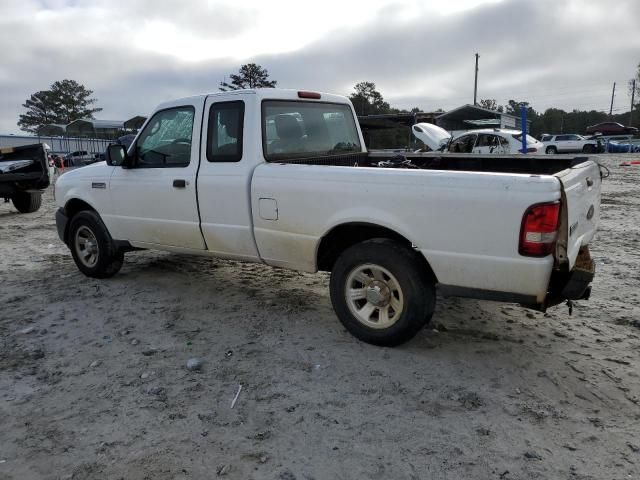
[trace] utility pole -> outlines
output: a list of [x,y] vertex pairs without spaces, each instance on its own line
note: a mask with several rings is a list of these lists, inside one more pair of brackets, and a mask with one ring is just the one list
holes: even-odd
[[610,117],[612,114],[613,105],[614,101],[616,85],[616,82],[613,83],[613,88],[612,93],[610,110],[609,115]]
[[478,72],[478,65],[479,55],[477,52],[475,55],[475,72],[474,93],[474,106],[478,105],[477,104],[477,92]]
[[637,80],[633,79],[632,84],[631,101],[631,105],[628,125],[632,127],[632,123],[634,104],[636,86],[636,81]]

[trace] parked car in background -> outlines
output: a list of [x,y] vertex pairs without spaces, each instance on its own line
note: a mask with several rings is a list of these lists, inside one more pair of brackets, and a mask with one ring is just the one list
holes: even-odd
[[86,151],[75,151],[68,154],[64,156],[65,162],[65,166],[81,166],[96,162],[95,156]]
[[[465,132],[454,137],[449,144],[448,151],[454,153],[498,154],[514,154],[521,153],[522,145],[522,132],[517,130],[503,129],[483,129]],[[534,154],[540,154],[544,153],[543,144],[533,137],[527,135],[527,153]]]
[[567,153],[572,152],[595,153],[600,149],[597,140],[589,140],[580,135],[574,134],[566,134],[558,135],[544,134],[541,139],[541,140],[544,145],[544,151],[548,154]]
[[610,135],[633,134],[638,134],[638,129],[634,127],[625,126],[619,123],[615,122],[604,122],[598,124],[587,127],[586,132],[587,134],[591,134],[600,133],[603,135]]
[[[412,127],[413,135],[434,151],[447,151],[451,153],[502,154],[516,154],[521,153],[522,145],[522,132],[518,130],[502,129],[482,129],[463,132],[453,136],[448,132],[440,127],[429,123],[419,123]],[[544,153],[543,144],[527,134],[527,153],[538,154]]]

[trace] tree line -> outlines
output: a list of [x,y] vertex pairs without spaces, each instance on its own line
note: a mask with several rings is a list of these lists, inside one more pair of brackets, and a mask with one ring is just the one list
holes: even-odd
[[[533,137],[538,137],[545,133],[571,133],[584,134],[588,126],[604,122],[611,121],[640,128],[640,102],[634,102],[634,107],[631,124],[629,123],[631,111],[610,115],[602,111],[593,110],[587,111],[575,109],[570,111],[556,108],[548,108],[543,112],[539,112],[534,109],[525,101],[510,100],[506,106],[498,105],[495,99],[484,99],[479,101],[479,106],[492,110],[513,115],[519,118],[521,117],[520,106],[524,105],[527,109],[527,119],[531,121],[530,132]],[[638,74],[640,79],[640,64]]]
[[[67,124],[78,119],[93,119],[95,113],[100,112],[101,108],[95,106],[97,100],[92,97],[93,92],[74,80],[64,79],[53,83],[49,89],[36,92],[29,97],[22,106],[27,110],[19,116],[18,125],[22,130],[35,134],[41,126],[49,124]],[[583,111],[575,109],[569,112],[555,108],[549,108],[542,112],[534,110],[527,101],[509,100],[506,105],[499,105],[495,99],[481,99],[479,105],[484,108],[520,117],[520,108],[523,104],[527,109],[527,118],[531,121],[530,134],[538,137],[544,133],[583,133],[587,126],[606,121],[613,121],[625,124],[629,122],[629,112],[609,116],[607,113],[595,110]],[[364,81],[356,84],[353,91],[349,96],[358,115],[413,113],[421,111],[417,106],[409,110],[392,107],[378,90],[374,82]],[[254,63],[241,65],[237,73],[230,74],[230,82],[225,80],[219,83],[219,90],[226,91],[250,88],[275,88],[278,81],[270,79],[268,70]],[[369,145],[375,148],[400,146],[408,144],[406,128],[382,132],[376,136],[376,141],[379,145]],[[633,126],[640,126],[640,63],[637,70],[636,97],[633,114]]]

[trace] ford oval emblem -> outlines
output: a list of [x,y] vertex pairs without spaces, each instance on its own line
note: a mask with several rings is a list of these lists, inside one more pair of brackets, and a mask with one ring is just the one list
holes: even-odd
[[593,205],[591,205],[587,213],[586,217],[589,221],[594,216],[595,210]]

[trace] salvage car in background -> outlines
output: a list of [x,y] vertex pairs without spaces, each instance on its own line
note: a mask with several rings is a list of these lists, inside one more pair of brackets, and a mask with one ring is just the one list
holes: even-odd
[[[452,153],[501,154],[515,154],[522,153],[522,132],[518,130],[504,129],[482,129],[466,131],[454,136],[442,128],[430,123],[419,123],[412,127],[412,134],[424,143],[432,150],[437,151],[446,150]],[[544,154],[544,144],[527,134],[527,154]]]
[[556,135],[544,134],[541,139],[541,140],[544,145],[544,150],[546,154],[568,153],[582,152],[585,153],[595,153],[599,150],[598,141],[596,140],[588,140],[583,136],[575,134],[566,134]]

